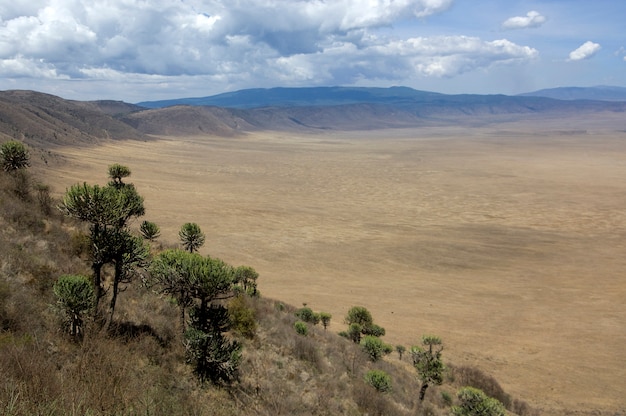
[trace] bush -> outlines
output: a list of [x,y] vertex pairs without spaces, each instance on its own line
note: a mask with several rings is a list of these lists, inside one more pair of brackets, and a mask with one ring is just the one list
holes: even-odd
[[329,325],[332,316],[330,313],[324,312],[320,312],[319,315],[321,321],[324,328],[325,331]]
[[295,312],[295,316],[299,318],[302,321],[310,323],[314,325],[318,324],[320,320],[320,315],[316,313],[314,313],[312,309],[307,307],[304,307],[299,309]]
[[93,307],[94,303],[94,289],[88,277],[80,275],[62,275],[54,286],[53,291],[58,300],[58,304],[65,315],[70,328],[70,335],[75,336],[80,335],[83,330],[83,315]]
[[231,328],[245,337],[250,339],[254,337],[257,325],[254,310],[247,305],[245,298],[241,294],[230,301],[228,305],[228,310],[231,323]]
[[390,345],[386,344],[379,338],[374,336],[369,335],[364,337],[360,343],[363,350],[368,356],[371,361],[374,362],[378,361],[383,355],[387,354],[392,351],[392,347]]
[[297,321],[294,323],[294,327],[296,331],[299,335],[306,336],[308,335],[308,327],[306,323],[302,321]]
[[496,399],[487,396],[482,390],[471,387],[463,387],[458,391],[457,396],[461,405],[452,407],[452,415],[457,416],[505,416],[506,413],[504,405]]
[[386,393],[392,390],[392,385],[390,376],[385,372],[381,370],[371,370],[366,373],[365,378],[366,383],[375,388],[379,392]]

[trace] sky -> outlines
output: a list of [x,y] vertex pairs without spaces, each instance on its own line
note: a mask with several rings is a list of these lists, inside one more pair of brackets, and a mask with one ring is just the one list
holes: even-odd
[[626,87],[626,0],[158,0],[3,0],[0,4],[0,90],[19,89],[35,90],[77,100],[111,99],[132,102],[185,97],[200,97],[249,88],[326,86],[403,86],[444,93],[515,94],[553,87],[610,85]]

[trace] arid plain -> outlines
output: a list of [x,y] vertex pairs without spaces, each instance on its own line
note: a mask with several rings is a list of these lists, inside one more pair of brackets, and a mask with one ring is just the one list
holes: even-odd
[[77,182],[106,183],[107,166],[117,162],[131,167],[131,179],[146,200],[146,218],[162,227],[162,240],[177,243],[177,231],[184,222],[197,222],[208,237],[202,252],[237,265],[250,265],[260,272],[261,294],[298,306],[304,304],[333,314],[333,331],[344,329],[343,318],[351,305],[364,305],[387,331],[386,341],[393,344],[416,345],[423,334],[439,334],[445,342],[444,358],[456,365],[474,364],[497,378],[506,391],[542,410],[542,414],[623,414],[626,410],[626,154],[626,122],[613,116],[590,121],[513,123],[481,128],[456,127],[311,134],[256,133],[234,138],[198,137],[163,137],[148,141],[110,141],[98,145],[54,149],[64,160],[38,169],[59,197],[67,187]]

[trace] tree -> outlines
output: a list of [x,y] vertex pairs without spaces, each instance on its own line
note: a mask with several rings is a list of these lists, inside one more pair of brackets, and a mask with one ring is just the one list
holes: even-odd
[[58,281],[53,285],[53,292],[57,298],[58,304],[63,311],[69,324],[71,337],[75,337],[83,332],[83,315],[93,307],[94,303],[94,290],[89,278],[81,275],[64,275],[59,277]]
[[296,331],[299,335],[306,336],[308,333],[308,327],[306,323],[306,322],[299,320],[294,323],[294,327]]
[[386,354],[390,353],[392,349],[391,345],[385,344],[379,337],[368,335],[363,338],[360,342],[361,347],[368,356],[372,362],[376,362]]
[[23,143],[13,140],[11,140],[4,143],[0,146],[0,154],[2,161],[2,167],[4,171],[11,172],[22,169],[30,166],[29,160],[30,158],[29,151]]
[[385,371],[381,370],[369,370],[365,375],[365,382],[376,389],[379,393],[386,393],[392,391],[392,385],[390,376]]
[[119,189],[120,188],[125,185],[121,179],[131,176],[131,172],[129,168],[125,166],[118,164],[113,164],[108,167],[108,173],[110,180],[109,185]]
[[430,384],[441,385],[443,382],[443,375],[445,367],[441,358],[441,353],[443,349],[441,338],[434,336],[428,336],[426,335],[422,337],[422,343],[425,348],[418,346],[413,346],[410,352],[413,360],[413,364],[416,369],[422,384],[420,391],[419,400],[423,401],[427,389]]
[[402,360],[402,357],[405,351],[406,351],[406,347],[402,345],[396,345],[396,347],[395,348],[398,354],[399,358],[399,360]]
[[458,391],[457,396],[461,404],[452,407],[452,415],[457,416],[504,416],[506,412],[504,405],[496,399],[488,396],[481,390],[473,387],[463,387]]
[[[348,334],[350,339],[352,339],[355,343],[359,343],[361,339],[361,335],[369,335],[377,337],[385,336],[385,329],[375,324],[374,323],[371,313],[364,307],[360,306],[353,306],[348,312],[344,322],[349,325]],[[360,333],[358,335],[354,332],[360,327]]]
[[330,313],[326,312],[319,312],[321,313],[318,313],[325,331],[326,330],[330,323],[332,316]]
[[140,231],[142,235],[145,239],[149,241],[153,241],[160,236],[160,230],[158,226],[153,222],[148,221],[144,220],[140,225]]
[[145,269],[148,265],[148,260],[150,255],[148,246],[146,246],[141,238],[134,236],[124,229],[114,229],[111,233],[111,240],[107,244],[110,250],[109,257],[114,266],[114,271],[112,293],[109,310],[109,323],[112,322],[116,304],[117,297],[120,290],[120,284],[124,283],[128,283],[138,274],[140,269]]
[[349,310],[345,319],[345,323],[349,325],[355,323],[359,324],[363,327],[371,325],[373,323],[373,319],[371,314],[365,307],[359,306],[354,306]]
[[256,272],[254,268],[247,266],[240,266],[235,269],[235,284],[239,284],[244,293],[248,294],[251,296],[257,296],[257,284],[256,282],[259,276],[258,272]]
[[199,226],[195,223],[185,223],[181,228],[179,232],[179,236],[184,248],[191,253],[196,252],[204,244],[205,240],[205,236],[202,232]]
[[[125,231],[129,219],[144,215],[145,211],[142,198],[132,184],[123,184],[123,186],[106,186],[90,185],[83,183],[74,185],[67,190],[60,206],[61,211],[69,216],[88,223],[90,228],[91,255],[93,275],[93,284],[95,292],[95,313],[97,314],[101,298],[104,294],[102,271],[103,266],[108,263],[114,262],[120,265],[122,261],[119,245],[121,232]],[[114,284],[121,277],[117,272],[114,278]]]
[[320,319],[320,315],[314,312],[311,308],[307,307],[304,307],[297,310],[296,309],[295,316],[297,317],[301,320],[305,322],[312,323],[310,324],[316,325],[319,323]]
[[[181,310],[181,318],[185,339],[188,362],[194,366],[194,370],[202,381],[208,380],[216,383],[230,381],[236,374],[236,370],[239,363],[241,346],[235,341],[229,341],[223,334],[231,327],[227,309],[215,302],[234,296],[234,269],[220,259],[202,256],[198,254],[177,249],[161,252],[150,266],[151,284],[161,292],[172,295],[177,301]],[[190,308],[190,316],[189,329],[185,331],[185,308]]]

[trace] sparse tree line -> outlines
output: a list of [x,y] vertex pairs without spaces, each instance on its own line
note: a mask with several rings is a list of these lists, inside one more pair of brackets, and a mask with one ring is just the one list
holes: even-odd
[[[348,325],[347,330],[339,332],[339,335],[359,345],[362,350],[371,362],[376,362],[394,351],[394,347],[381,339],[385,334],[385,329],[374,323],[371,313],[363,306],[353,306],[348,312],[343,322]],[[408,351],[414,368],[421,383],[419,394],[419,401],[423,402],[427,390],[430,385],[443,385],[446,368],[442,359],[443,343],[440,337],[429,335],[423,335],[421,345],[412,346]],[[504,416],[506,412],[504,405],[497,400],[488,396],[482,390],[472,387],[463,387],[457,393],[459,404],[451,407],[451,416]],[[317,313],[305,305],[294,313],[298,319],[294,325],[296,332],[301,335],[307,336],[308,332],[307,324],[317,325],[321,320],[326,331],[331,318],[331,314],[323,312]],[[392,390],[392,379],[384,370],[373,369],[365,373],[365,382],[381,394],[387,393]],[[398,344],[395,349],[401,361],[407,347]]]
[[[109,182],[105,185],[76,184],[67,189],[58,208],[67,216],[88,224],[89,253],[92,275],[68,274],[59,276],[53,287],[59,310],[63,313],[69,335],[78,342],[83,337],[87,319],[97,328],[107,329],[113,324],[116,304],[124,285],[138,279],[157,294],[164,295],[175,302],[180,311],[180,326],[186,349],[186,358],[200,380],[220,384],[227,384],[236,379],[242,355],[242,344],[226,334],[234,328],[241,334],[248,337],[254,336],[255,325],[254,316],[239,299],[244,296],[260,296],[257,287],[258,273],[250,266],[234,267],[217,258],[199,255],[198,250],[205,244],[206,236],[196,223],[185,223],[178,232],[182,249],[167,249],[153,254],[150,244],[160,236],[160,229],[155,223],[143,220],[136,231],[131,230],[132,222],[145,214],[144,201],[133,184],[125,181],[131,176],[130,168],[117,164],[108,167]],[[386,329],[374,323],[371,313],[363,306],[353,306],[344,319],[347,329],[338,334],[358,345],[372,363],[395,351],[393,347],[382,341]],[[421,384],[418,400],[423,401],[429,386],[443,384],[446,368],[442,360],[443,342],[438,336],[424,335],[420,345],[410,347],[408,353]],[[499,401],[472,387],[464,387],[457,392],[458,404],[451,407],[451,415],[505,415],[505,408]],[[19,196],[20,181],[24,181],[23,171],[30,165],[28,149],[19,141],[8,141],[0,146],[0,156],[3,170],[16,178],[16,192]],[[296,311],[295,332],[303,337],[309,335],[309,326],[321,323],[326,332],[332,317],[330,313],[314,311],[306,305]],[[365,373],[365,382],[382,394],[393,390],[391,378],[385,371],[373,369]],[[37,186],[39,204],[50,206],[49,187]],[[407,351],[406,347],[398,344],[395,349],[401,361]],[[233,308],[226,308],[224,301],[232,299]],[[109,296],[108,306],[103,305],[104,296]]]

